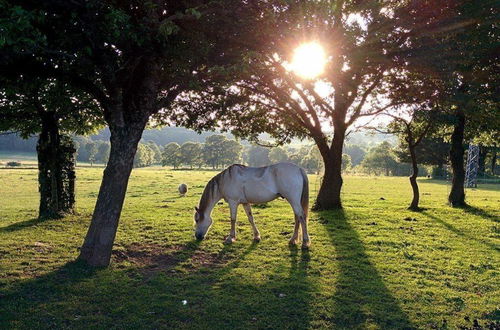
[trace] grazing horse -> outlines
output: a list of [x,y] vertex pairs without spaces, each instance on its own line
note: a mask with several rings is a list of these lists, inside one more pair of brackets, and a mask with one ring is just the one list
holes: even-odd
[[212,224],[211,212],[218,201],[223,198],[229,204],[231,221],[231,230],[225,242],[230,244],[236,240],[236,219],[238,205],[242,204],[252,228],[255,241],[260,241],[260,234],[254,222],[250,204],[268,202],[280,197],[286,199],[292,207],[295,217],[295,223],[294,232],[290,240],[290,244],[298,244],[299,226],[302,226],[302,245],[305,249],[311,245],[307,229],[309,194],[308,179],[304,170],[292,163],[279,163],[264,167],[249,167],[237,164],[232,165],[212,178],[206,185],[195,214],[195,220],[196,226],[195,235],[198,240],[202,240]]

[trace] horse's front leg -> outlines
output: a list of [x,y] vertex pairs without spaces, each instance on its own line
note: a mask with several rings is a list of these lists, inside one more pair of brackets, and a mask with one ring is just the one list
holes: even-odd
[[232,243],[236,241],[236,223],[237,213],[238,203],[234,202],[228,202],[230,210],[231,226],[230,232],[228,236],[226,238],[225,243],[229,243],[228,244]]
[[260,242],[261,239],[259,230],[257,228],[255,224],[250,204],[246,203],[242,205],[243,206],[249,221],[252,227],[254,237],[254,241],[256,242]]

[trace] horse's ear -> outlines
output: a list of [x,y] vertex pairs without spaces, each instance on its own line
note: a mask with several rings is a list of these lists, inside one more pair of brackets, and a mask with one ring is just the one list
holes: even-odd
[[199,211],[198,207],[195,206],[194,208],[196,212],[200,212]]

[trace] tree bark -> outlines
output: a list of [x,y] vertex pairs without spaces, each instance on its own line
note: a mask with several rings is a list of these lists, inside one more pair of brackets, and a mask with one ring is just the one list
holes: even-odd
[[329,150],[321,152],[324,163],[324,168],[325,172],[323,178],[313,209],[316,210],[325,210],[340,209],[342,208],[341,195],[341,190],[343,182],[342,175],[342,154],[346,128],[345,125],[336,125],[334,133],[334,136],[331,147]]
[[79,258],[86,261],[89,265],[96,266],[108,266],[110,261],[113,243],[116,235],[119,220],[125,197],[129,179],[133,166],[133,162],[137,147],[147,120],[146,118],[140,125],[116,128],[110,128],[111,134],[111,146],[110,157],[105,170],[94,212],[91,224],[89,228],[82,247]]
[[415,211],[419,210],[419,188],[417,183],[418,171],[418,167],[416,155],[415,150],[415,146],[411,145],[409,145],[409,149],[411,157],[412,165],[412,174],[409,178],[413,193],[413,198],[411,203],[409,207],[410,210],[414,210]]
[[456,115],[457,120],[455,124],[451,139],[450,159],[451,163],[453,177],[452,178],[452,187],[448,199],[450,204],[454,207],[466,206],[464,184],[465,180],[464,157],[465,150],[463,145],[464,141],[465,120],[465,116],[462,111],[458,111]]
[[40,194],[39,215],[40,218],[54,218],[61,217],[64,213],[73,212],[75,203],[74,192],[74,147],[71,140],[67,137],[61,136],[59,130],[57,116],[52,112],[40,112],[40,118],[42,123],[42,127],[37,146],[39,190]]

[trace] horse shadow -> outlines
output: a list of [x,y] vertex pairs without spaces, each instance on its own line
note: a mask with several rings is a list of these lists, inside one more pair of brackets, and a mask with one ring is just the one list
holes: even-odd
[[384,329],[392,328],[403,329],[413,329],[414,327],[394,296],[386,286],[382,277],[368,255],[362,241],[356,231],[349,222],[345,212],[341,210],[335,211],[322,211],[317,213],[323,218],[328,220],[323,223],[334,246],[339,267],[339,271],[335,293],[332,299],[334,309],[331,322],[337,327],[346,328],[362,328],[375,326]]

